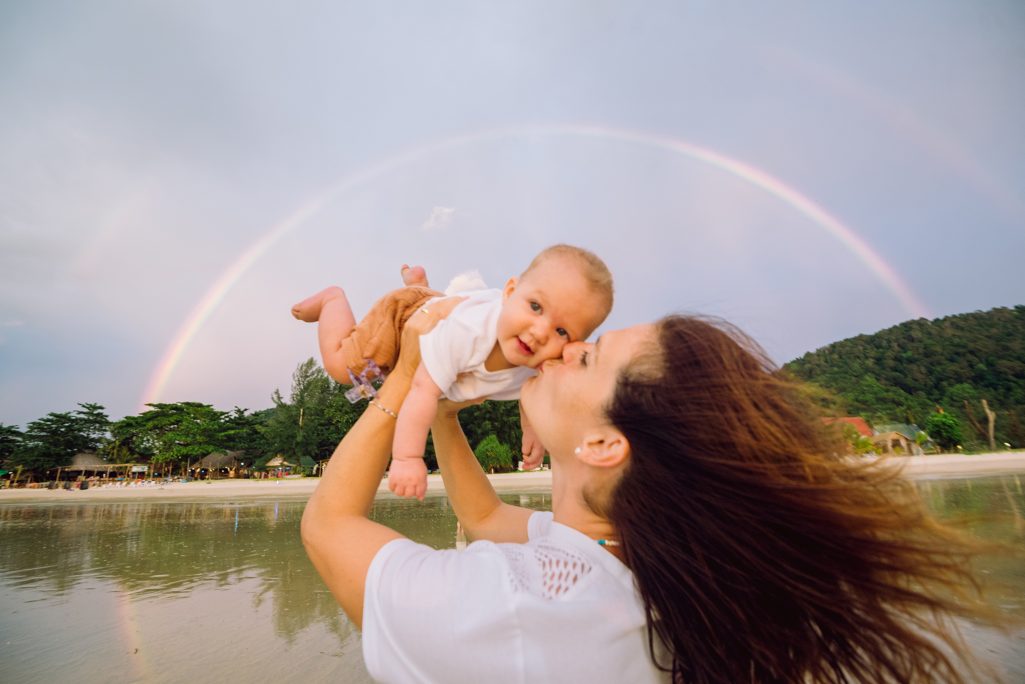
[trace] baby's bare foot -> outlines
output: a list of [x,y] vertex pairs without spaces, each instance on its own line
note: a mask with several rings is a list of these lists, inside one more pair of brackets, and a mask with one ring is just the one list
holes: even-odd
[[412,286],[429,287],[428,281],[426,275],[425,270],[422,266],[416,265],[411,267],[404,263],[400,271],[403,282],[406,286]]
[[305,299],[292,307],[291,312],[296,319],[306,322],[318,322],[324,303],[333,298],[340,296],[344,297],[344,293],[340,287],[335,286],[331,286]]

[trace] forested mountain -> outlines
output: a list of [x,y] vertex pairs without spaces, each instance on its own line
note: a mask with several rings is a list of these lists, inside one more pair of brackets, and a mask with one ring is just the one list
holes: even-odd
[[785,365],[794,375],[837,394],[849,415],[860,415],[876,423],[892,422],[925,424],[929,416],[941,408],[959,419],[967,446],[986,446],[988,429],[983,400],[996,415],[995,430],[997,443],[1009,442],[1016,447],[1025,446],[1025,306],[1015,306],[930,320],[921,319],[909,321],[872,335],[862,335],[828,345]]

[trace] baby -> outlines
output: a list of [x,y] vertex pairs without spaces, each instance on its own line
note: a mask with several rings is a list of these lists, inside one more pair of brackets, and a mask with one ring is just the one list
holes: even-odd
[[[409,393],[399,411],[389,472],[389,489],[399,496],[423,498],[426,490],[426,468],[423,457],[426,439],[441,397],[459,402],[477,399],[518,399],[520,387],[543,361],[559,358],[567,342],[586,339],[608,315],[613,301],[612,276],[603,262],[590,251],[567,245],[554,245],[540,252],[520,276],[509,279],[503,289],[470,291],[448,316],[420,339],[422,360]],[[372,361],[380,370],[389,370],[397,360],[402,327],[413,313],[443,294],[429,289],[422,268],[403,269],[403,280],[408,286],[390,293],[376,303],[358,326],[342,288],[330,287],[294,306],[291,313],[300,320],[318,323],[318,340],[325,369],[337,382],[348,383],[358,378]],[[539,466],[544,451],[522,414],[524,468]]]

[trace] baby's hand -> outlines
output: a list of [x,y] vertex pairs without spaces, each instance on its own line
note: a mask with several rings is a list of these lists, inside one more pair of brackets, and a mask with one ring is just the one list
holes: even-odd
[[423,502],[427,486],[427,470],[423,458],[407,458],[405,459],[393,459],[389,470],[388,485],[390,490],[398,496],[407,498],[414,497]]
[[534,431],[529,424],[524,421],[521,426],[523,434],[522,445],[522,459],[521,468],[524,470],[531,470],[535,469],[541,465],[545,450]]

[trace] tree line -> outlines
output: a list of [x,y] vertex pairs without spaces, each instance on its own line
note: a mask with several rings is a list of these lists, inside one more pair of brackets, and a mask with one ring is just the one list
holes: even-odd
[[[0,468],[25,472],[44,479],[50,470],[69,465],[76,453],[93,452],[110,464],[145,463],[167,474],[185,474],[190,466],[213,452],[242,451],[244,465],[260,470],[277,454],[309,473],[318,462],[327,459],[367,405],[364,400],[353,405],[344,395],[350,386],[337,384],[312,358],[299,364],[292,376],[291,390],[287,400],[277,389],[272,394],[273,407],[255,412],[238,407],[226,412],[200,402],[152,403],[145,411],[112,422],[101,404],[82,403],[73,411],[53,412],[29,423],[24,429],[0,423]],[[495,471],[513,470],[519,463],[521,435],[516,401],[491,401],[465,409],[459,416],[465,432],[485,468]],[[430,469],[437,467],[432,444],[428,441],[426,458]]]
[[[882,331],[837,342],[787,363],[784,370],[811,385],[831,413],[863,416],[873,423],[912,423],[920,426],[945,448],[983,449],[1025,445],[1025,305],[927,320],[912,320]],[[180,473],[208,454],[220,451],[242,451],[245,465],[259,469],[277,454],[306,471],[328,457],[361,413],[366,403],[351,404],[344,394],[350,387],[333,382],[312,358],[297,366],[287,400],[275,389],[271,408],[255,412],[237,407],[225,412],[200,402],[152,403],[142,413],[111,421],[102,405],[85,402],[72,411],[51,413],[28,424],[24,429],[0,423],[0,469],[21,469],[43,478],[51,470],[69,464],[76,453],[93,451],[109,463],[147,463],[164,472]],[[486,470],[514,470],[519,461],[521,433],[516,402],[492,401],[465,409],[460,417],[469,441]],[[431,442],[427,446],[428,467],[436,468]]]
[[874,423],[912,423],[923,427],[947,448],[963,444],[965,449],[999,449],[1008,444],[1017,447],[1025,446],[1025,305],[931,319],[912,320],[871,335],[861,335],[828,345],[786,364],[784,368],[798,378],[823,389],[835,398],[834,411],[862,416]]

